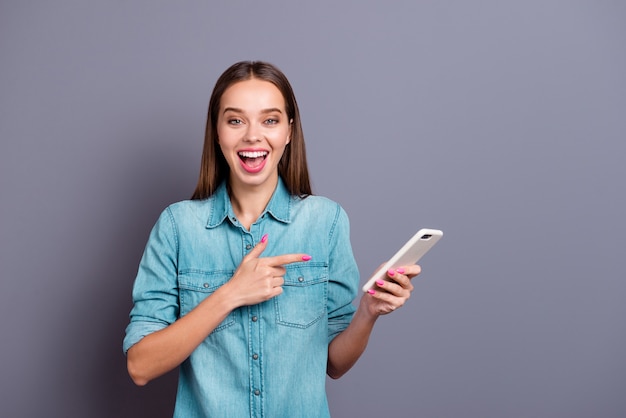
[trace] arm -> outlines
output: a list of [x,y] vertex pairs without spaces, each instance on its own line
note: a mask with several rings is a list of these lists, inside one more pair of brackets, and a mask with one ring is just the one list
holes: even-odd
[[330,378],[337,379],[347,372],[356,362],[365,350],[371,333],[378,316],[368,314],[367,309],[362,309],[364,298],[365,300],[366,294],[361,300],[359,307],[355,313],[352,321],[347,328],[331,341],[328,351],[327,373]]
[[243,259],[230,281],[225,284],[204,300],[186,315],[162,329],[151,333],[140,340],[127,351],[127,366],[130,376],[137,385],[143,386],[153,379],[179,366],[195,349],[226,317],[234,309],[241,306],[256,304],[274,297],[282,292],[283,276],[285,272],[284,264],[306,261],[305,254],[290,254],[273,257],[259,258],[267,244],[267,238],[265,238]]
[[195,349],[226,317],[236,306],[233,297],[229,295],[226,283],[186,315],[165,328],[147,335],[129,349],[127,353],[127,366],[128,372],[135,384],[141,386],[179,366]]
[[335,338],[331,342],[329,346],[327,369],[327,373],[331,378],[336,379],[342,376],[354,365],[365,349],[375,323],[379,316],[387,314],[402,306],[408,300],[413,289],[411,279],[420,273],[421,269],[418,265],[413,265],[387,272],[390,281],[380,281],[375,288],[362,296],[357,310],[349,326]]

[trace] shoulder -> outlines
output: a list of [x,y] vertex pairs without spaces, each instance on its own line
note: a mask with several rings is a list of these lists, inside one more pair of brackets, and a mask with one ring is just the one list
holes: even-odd
[[202,211],[207,208],[211,206],[213,199],[209,197],[208,199],[198,200],[185,200],[173,203],[168,206],[165,210],[175,214],[181,213],[185,213]]
[[162,212],[160,217],[162,221],[167,219],[175,225],[177,226],[201,223],[202,224],[206,224],[209,215],[213,206],[213,199],[209,198],[210,199],[198,200],[186,200],[173,203],[166,207]]
[[326,197],[322,196],[311,195],[304,198],[296,197],[292,197],[294,211],[293,212],[294,218],[303,217],[310,219],[315,219],[317,223],[326,223],[335,224],[339,222],[342,223],[348,223],[348,216],[346,212],[340,204]]
[[300,208],[308,210],[317,210],[325,212],[335,212],[341,210],[343,210],[340,205],[336,202],[330,199],[323,196],[311,195],[306,197],[301,197],[293,196],[292,199],[293,204],[296,208]]

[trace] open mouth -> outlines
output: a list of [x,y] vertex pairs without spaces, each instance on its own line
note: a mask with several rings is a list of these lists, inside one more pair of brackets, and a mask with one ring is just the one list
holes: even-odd
[[269,153],[266,151],[239,151],[238,155],[244,167],[249,170],[253,170],[261,168],[263,164]]

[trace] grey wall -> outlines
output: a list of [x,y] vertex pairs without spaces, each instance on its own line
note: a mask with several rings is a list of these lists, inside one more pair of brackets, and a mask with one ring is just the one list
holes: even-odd
[[240,59],[264,59],[278,64],[292,80],[301,106],[315,191],[340,201],[352,218],[354,252],[365,277],[419,227],[443,228],[446,236],[426,257],[411,302],[393,315],[380,320],[366,354],[348,375],[327,385],[334,417],[626,417],[626,286],[624,268],[626,146],[626,7],[624,2],[595,0],[332,2],[266,2],[64,1],[3,1],[0,5],[0,415],[4,417],[170,417],[177,377],[173,373],[139,389],[127,378],[121,344],[129,310],[131,286],[145,241],[156,216],[168,203],[188,197],[195,185],[208,97],[218,74]]

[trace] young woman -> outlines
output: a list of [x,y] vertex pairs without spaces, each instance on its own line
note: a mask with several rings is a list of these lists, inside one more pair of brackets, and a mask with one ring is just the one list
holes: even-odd
[[219,78],[210,99],[200,177],[192,199],[171,205],[162,213],[150,235],[134,285],[132,309],[124,343],[129,374],[139,386],[179,366],[180,372],[175,417],[329,417],[324,377],[339,378],[351,368],[363,352],[376,319],[404,305],[413,289],[410,279],[420,273],[419,266],[406,266],[388,272],[389,281],[379,281],[376,288],[361,298],[357,309],[353,305],[360,279],[351,248],[347,215],[337,203],[311,194],[304,142],[297,102],[287,78],[275,67],[265,62],[240,62],[230,67]]

